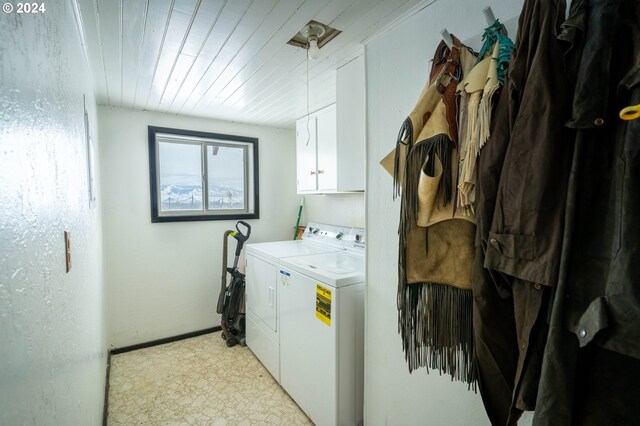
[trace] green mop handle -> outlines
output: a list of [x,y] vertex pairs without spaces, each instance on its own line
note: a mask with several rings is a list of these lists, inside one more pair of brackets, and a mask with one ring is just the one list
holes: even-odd
[[301,217],[302,212],[304,203],[304,197],[301,197],[299,208],[296,225],[294,231],[293,241],[294,240],[295,240],[297,236],[298,228],[300,223]]

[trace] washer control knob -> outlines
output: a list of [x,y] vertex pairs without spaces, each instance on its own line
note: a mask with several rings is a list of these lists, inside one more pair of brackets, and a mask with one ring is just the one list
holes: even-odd
[[341,239],[343,235],[343,233],[339,233],[336,235],[336,239]]

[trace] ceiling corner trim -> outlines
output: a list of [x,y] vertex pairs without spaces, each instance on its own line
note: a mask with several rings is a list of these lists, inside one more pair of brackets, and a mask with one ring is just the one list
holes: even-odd
[[94,96],[97,96],[96,91],[95,77],[92,68],[91,64],[88,50],[88,46],[85,33],[84,24],[80,10],[80,7],[77,0],[69,0],[72,6],[74,17],[75,22],[83,52],[84,59],[91,78],[92,88]]

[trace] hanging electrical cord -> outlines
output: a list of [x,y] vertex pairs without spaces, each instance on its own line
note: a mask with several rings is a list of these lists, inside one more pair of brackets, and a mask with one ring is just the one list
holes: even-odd
[[307,121],[306,125],[307,131],[307,140],[305,145],[307,148],[310,141],[310,134],[309,123],[310,119],[309,102],[309,58],[308,54],[305,55],[306,59],[306,97],[307,117]]

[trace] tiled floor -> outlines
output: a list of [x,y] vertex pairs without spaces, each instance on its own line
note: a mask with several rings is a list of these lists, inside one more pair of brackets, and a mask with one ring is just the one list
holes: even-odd
[[108,425],[199,425],[309,425],[313,424],[247,348],[238,346],[228,349],[219,332],[163,345],[112,356],[110,377]]

